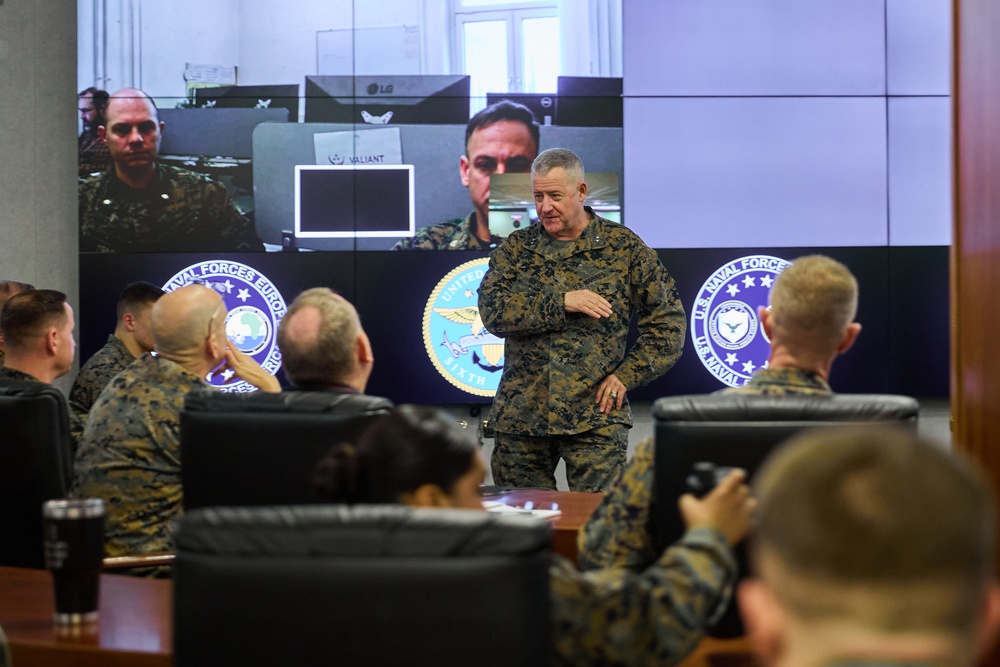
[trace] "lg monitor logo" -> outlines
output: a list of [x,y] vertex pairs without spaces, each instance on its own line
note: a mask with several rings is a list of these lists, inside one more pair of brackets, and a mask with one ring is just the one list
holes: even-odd
[[391,94],[393,91],[393,84],[385,85],[381,85],[376,82],[371,82],[367,87],[367,92],[369,95],[384,94]]

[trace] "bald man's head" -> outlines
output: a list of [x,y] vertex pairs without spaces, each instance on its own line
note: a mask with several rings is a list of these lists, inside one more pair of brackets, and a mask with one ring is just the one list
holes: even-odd
[[353,306],[339,295],[327,288],[314,288],[304,292],[297,297],[280,323],[278,331],[278,344],[281,351],[285,372],[291,382],[298,386],[321,385],[344,382],[357,368],[359,362],[358,353],[358,339],[364,336],[357,313]]
[[208,357],[204,342],[213,333],[224,350],[225,342],[225,331],[224,324],[226,309],[222,297],[212,289],[199,285],[189,285],[163,295],[153,306],[151,315],[154,342],[156,351],[169,358],[184,357]]
[[106,111],[106,118],[104,128],[98,130],[99,136],[105,139],[117,169],[126,173],[147,171],[153,167],[159,151],[163,124],[159,121],[157,109],[152,99],[141,90],[128,88],[117,91],[110,97]]

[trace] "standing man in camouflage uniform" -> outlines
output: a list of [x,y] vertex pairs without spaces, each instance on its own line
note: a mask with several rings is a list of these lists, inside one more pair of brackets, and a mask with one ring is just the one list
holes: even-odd
[[280,391],[279,383],[252,359],[229,344],[225,330],[226,309],[222,297],[210,288],[191,284],[161,297],[153,306],[151,319],[157,356],[144,354],[110,382],[92,408],[75,463],[73,492],[76,497],[95,497],[104,499],[108,511],[106,519],[106,552],[108,557],[173,550],[172,526],[181,513],[182,495],[180,475],[179,416],[187,392],[207,385],[203,378],[228,366],[240,378],[264,391]]
[[[578,491],[601,491],[611,485],[625,463],[628,429],[633,423],[625,392],[661,376],[681,355],[686,323],[674,282],[654,252],[631,230],[602,218],[583,205],[587,192],[582,163],[574,153],[565,149],[550,149],[540,154],[531,168],[532,186],[540,223],[512,233],[491,255],[489,267],[479,289],[479,311],[486,329],[506,339],[504,369],[490,417],[497,434],[491,462],[494,481],[503,486],[556,488],[553,473],[561,456],[565,461],[570,489]],[[632,316],[636,316],[640,337],[626,354],[626,340]]]
[[504,239],[490,233],[489,225],[490,176],[495,173],[527,173],[538,152],[539,140],[539,127],[530,109],[514,102],[503,100],[480,111],[472,117],[467,125],[465,136],[465,154],[459,158],[459,171],[462,184],[468,188],[474,209],[467,217],[419,228],[413,237],[401,239],[392,249],[459,250],[488,250],[500,244]]
[[136,282],[127,286],[120,295],[117,302],[117,326],[105,345],[92,356],[82,367],[75,380],[69,396],[71,408],[85,416],[109,381],[141,355],[154,349],[151,322],[151,310],[153,305],[164,293],[162,289],[147,282]]
[[[0,329],[6,350],[6,356],[0,369],[0,379],[15,380],[50,384],[56,379],[65,375],[71,370],[75,356],[76,342],[74,336],[75,323],[73,309],[66,301],[66,295],[60,291],[46,289],[38,290],[30,289],[16,294],[7,300],[0,312]],[[84,421],[71,408],[68,412],[72,452],[75,456],[77,445],[84,428]]]
[[[854,320],[858,298],[858,286],[855,278],[844,265],[827,257],[816,255],[798,258],[776,278],[770,296],[771,308],[758,311],[762,326],[771,343],[771,352],[767,365],[756,372],[745,386],[722,391],[768,395],[824,395],[832,393],[828,380],[833,361],[853,345],[862,327]],[[582,569],[609,567],[644,568],[660,555],[654,550],[651,534],[654,468],[653,443],[648,440],[639,444],[623,474],[602,501],[579,536],[579,564]]]
[[184,169],[159,164],[157,159],[164,125],[151,98],[139,89],[123,89],[111,95],[106,112],[106,125],[98,128],[99,137],[105,141],[114,161],[114,168],[81,181],[79,191],[80,248],[83,252],[179,252],[262,251],[263,247],[251,224],[236,208],[223,185],[204,175]]

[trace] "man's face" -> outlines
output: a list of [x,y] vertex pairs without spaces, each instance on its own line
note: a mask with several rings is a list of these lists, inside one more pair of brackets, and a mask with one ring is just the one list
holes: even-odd
[[133,319],[133,334],[136,342],[143,351],[148,352],[152,351],[155,347],[152,331],[151,318],[152,304],[147,304],[132,311]]
[[56,364],[59,376],[66,374],[71,369],[75,355],[76,344],[74,336],[75,324],[74,313],[72,307],[65,303],[64,306],[66,317],[65,322],[57,329],[57,343],[58,343]]
[[151,167],[157,158],[161,137],[162,123],[158,121],[151,103],[145,98],[115,98],[109,103],[106,114],[106,126],[99,130],[99,135],[105,139],[113,159],[119,168],[125,170],[143,170]]
[[92,95],[89,94],[78,98],[78,109],[85,129],[92,127],[97,117],[97,111],[93,104]]
[[578,237],[586,226],[588,219],[583,203],[586,197],[587,189],[586,184],[570,178],[560,166],[551,170],[543,176],[537,174],[532,180],[532,186],[536,208],[541,224],[550,235],[559,240],[570,240]]
[[466,155],[460,158],[460,172],[462,184],[469,188],[471,201],[479,216],[486,216],[490,192],[490,175],[494,173],[528,173],[537,152],[537,146],[526,126],[521,122],[509,120],[501,120],[487,126],[476,129],[469,138]]

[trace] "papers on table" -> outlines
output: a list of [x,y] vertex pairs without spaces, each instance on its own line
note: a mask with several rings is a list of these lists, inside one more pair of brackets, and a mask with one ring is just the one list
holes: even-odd
[[517,514],[528,515],[539,518],[548,519],[560,516],[561,512],[555,503],[551,509],[542,509],[534,508],[530,501],[523,507],[517,507],[494,501],[483,501],[483,505],[486,511],[504,514]]

